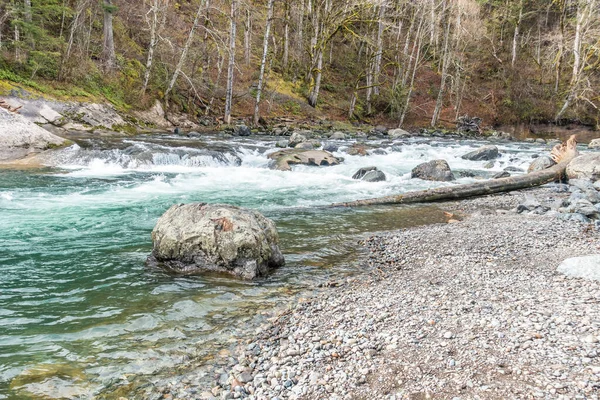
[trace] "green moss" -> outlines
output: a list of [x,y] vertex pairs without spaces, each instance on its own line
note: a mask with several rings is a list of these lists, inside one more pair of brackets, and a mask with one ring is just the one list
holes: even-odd
[[120,125],[113,125],[112,130],[125,133],[130,135],[134,135],[138,133],[138,130],[135,126],[131,124],[124,124]]

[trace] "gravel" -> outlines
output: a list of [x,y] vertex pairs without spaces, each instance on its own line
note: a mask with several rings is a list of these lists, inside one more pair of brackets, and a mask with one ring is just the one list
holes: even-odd
[[363,274],[327,284],[314,295],[301,299],[259,330],[253,339],[240,345],[230,358],[231,362],[214,373],[209,388],[196,388],[177,383],[161,398],[338,399],[416,399],[437,398],[460,399],[598,399],[600,391],[600,282],[563,276],[555,270],[565,258],[600,253],[600,237],[593,225],[559,219],[552,214],[517,214],[516,209],[526,196],[535,196],[543,205],[559,202],[570,194],[550,188],[541,188],[522,193],[505,194],[443,205],[452,223],[432,225],[373,235],[359,241],[366,250]]

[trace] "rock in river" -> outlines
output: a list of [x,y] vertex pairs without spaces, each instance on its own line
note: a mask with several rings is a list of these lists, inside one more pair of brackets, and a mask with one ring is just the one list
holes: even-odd
[[320,150],[289,149],[278,151],[269,155],[268,158],[275,161],[274,165],[274,169],[285,171],[291,170],[291,165],[297,164],[321,166],[325,166],[336,165],[340,163],[340,160],[328,152]]
[[249,280],[265,275],[271,270],[284,264],[284,258],[278,246],[279,237],[274,223],[256,211],[223,204],[192,203],[175,205],[165,212],[158,221],[152,233],[153,251],[148,260],[149,265],[157,265],[178,273],[190,274],[205,271],[223,272]]
[[556,164],[552,159],[551,157],[547,156],[540,156],[535,159],[530,165],[528,169],[528,173],[529,173],[549,168]]
[[411,174],[411,178],[417,178],[425,180],[436,181],[451,181],[456,180],[448,164],[445,160],[433,160],[428,162],[420,164],[412,170]]
[[370,167],[364,167],[359,169],[352,177],[353,179],[362,180],[368,182],[375,182],[386,181],[386,175],[376,167],[372,166]]
[[11,113],[0,107],[0,161],[9,161],[21,158],[29,154],[34,153],[65,144],[65,139],[52,134],[44,129],[29,121],[19,114]]
[[462,156],[463,159],[474,161],[491,160],[498,158],[499,156],[498,147],[491,145],[483,146],[476,150],[468,153]]

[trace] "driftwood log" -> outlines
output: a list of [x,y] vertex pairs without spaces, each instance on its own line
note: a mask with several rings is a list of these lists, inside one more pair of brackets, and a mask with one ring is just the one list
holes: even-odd
[[570,161],[578,155],[576,138],[572,135],[565,143],[556,145],[553,149],[551,155],[556,164],[550,168],[514,177],[488,180],[474,183],[417,191],[371,199],[359,200],[349,202],[332,204],[333,207],[351,207],[375,205],[404,204],[456,200],[522,189],[538,186],[548,183],[562,180],[565,176],[565,170]]

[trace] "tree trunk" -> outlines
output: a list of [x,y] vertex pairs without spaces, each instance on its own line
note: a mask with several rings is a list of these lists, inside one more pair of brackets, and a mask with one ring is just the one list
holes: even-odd
[[519,176],[488,180],[481,182],[410,192],[404,194],[387,196],[379,198],[360,200],[343,203],[334,203],[332,207],[350,207],[376,205],[403,204],[458,200],[473,197],[534,187],[559,180],[564,178],[566,168],[570,161],[577,156],[575,136],[573,136],[564,144],[558,145],[552,150],[553,158],[559,163],[547,169]]
[[24,0],[24,18],[25,22],[30,23],[32,22],[32,5],[31,0]]
[[[398,127],[402,127],[408,110],[413,90],[414,90],[414,83],[416,75],[417,70],[419,66],[420,56],[421,51],[423,20],[423,13],[420,16],[419,24],[415,38],[411,58],[412,59],[416,49],[416,55],[412,61],[413,63],[411,80],[405,102],[399,122]],[[407,69],[406,73],[407,77],[409,72]],[[405,77],[402,81],[406,81]]]
[[379,81],[381,70],[383,47],[384,21],[386,8],[386,4],[383,2],[379,7],[378,24],[378,28],[376,42],[376,49],[374,71],[373,75],[374,81],[374,93],[377,97],[380,94]]
[[[150,77],[155,49],[159,41],[158,34],[165,24],[166,18],[166,13],[168,6],[169,0],[163,0],[164,6],[161,7],[160,0],[154,0],[150,12],[151,15],[147,21],[150,28],[150,41],[148,47],[148,52],[144,75],[144,79],[142,93],[146,92]],[[160,26],[158,22],[158,15],[162,8],[163,17]]]
[[318,50],[317,61],[316,72],[315,83],[308,100],[309,105],[312,107],[316,107],[319,93],[320,92],[320,88],[322,76],[323,56],[323,49]]
[[520,2],[519,11],[519,15],[515,25],[515,28],[513,38],[512,49],[511,66],[514,68],[517,56],[517,44],[519,39],[519,35],[520,27],[522,19],[523,11],[523,1],[521,0]]
[[15,23],[14,28],[14,40],[15,60],[20,63],[20,36],[19,25]]
[[231,0],[230,25],[230,29],[229,58],[226,95],[225,104],[224,122],[227,124],[231,124],[231,115],[232,105],[235,59],[236,35],[236,24],[237,4],[237,0]]
[[263,46],[263,52],[260,69],[256,98],[254,111],[253,122],[255,126],[258,125],[259,117],[259,109],[261,97],[263,86],[263,81],[266,63],[267,63],[269,38],[273,14],[273,8],[274,0],[269,0],[267,8],[267,16]]
[[573,44],[573,54],[574,58],[572,75],[570,83],[569,93],[562,107],[556,116],[554,121],[558,121],[566,111],[574,99],[576,94],[576,87],[579,80],[580,73],[581,53],[581,30],[584,19],[585,12],[584,7],[579,3],[583,0],[578,0],[575,36]]
[[196,15],[180,56],[178,63],[165,93],[165,101],[168,106],[168,96],[174,87],[178,77],[181,72],[187,56],[190,47],[193,41],[195,30],[197,26],[203,10],[204,6],[204,2],[203,0],[198,9]]
[[448,9],[444,9],[446,28],[444,34],[444,46],[442,56],[442,64],[441,79],[440,86],[437,98],[436,103],[431,122],[431,126],[435,127],[439,119],[443,106],[443,102],[445,91],[447,76],[448,65],[450,61],[450,51],[449,47],[450,27],[450,21],[451,5]]
[[289,63],[289,39],[290,17],[290,7],[289,0],[286,0],[284,6],[284,41],[283,48],[282,67],[283,73],[287,72],[288,67]]
[[251,57],[251,33],[252,28],[251,13],[249,7],[246,10],[246,20],[244,26],[245,31],[244,32],[244,51],[245,61],[246,65],[250,65]]
[[116,65],[116,59],[113,32],[113,13],[116,8],[112,3],[112,0],[103,0],[103,12],[104,16],[103,27],[103,34],[104,38],[103,45],[103,57],[104,65],[107,71],[111,71],[115,69]]

